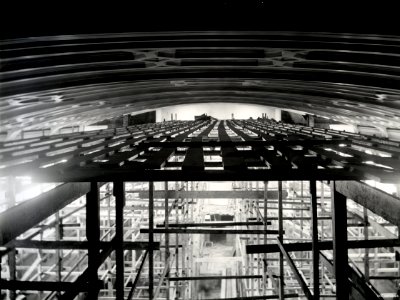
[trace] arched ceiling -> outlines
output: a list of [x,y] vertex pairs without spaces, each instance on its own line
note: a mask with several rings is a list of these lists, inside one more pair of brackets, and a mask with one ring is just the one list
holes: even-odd
[[49,36],[4,40],[0,50],[1,65],[0,72],[0,121],[1,131],[55,127],[88,124],[127,113],[178,104],[208,102],[234,102],[258,104],[302,111],[338,120],[345,123],[400,128],[400,36],[301,32],[248,31],[244,32],[208,31],[204,32],[162,32]]

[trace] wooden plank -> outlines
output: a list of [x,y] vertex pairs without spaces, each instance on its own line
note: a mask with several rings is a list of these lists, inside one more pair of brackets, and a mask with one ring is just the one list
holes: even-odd
[[[243,158],[235,147],[231,145],[227,146],[221,146],[221,154],[223,161],[224,169],[227,170],[245,170],[246,166],[245,162]],[[222,120],[219,124],[218,129],[218,134],[219,140],[223,142],[227,142],[231,141],[231,139],[227,133],[224,126],[224,122]]]
[[185,281],[204,280],[213,280],[232,279],[257,279],[262,278],[262,275],[214,275],[216,276],[209,275],[205,275],[203,276],[197,276],[177,277],[170,277],[170,281]]
[[[196,199],[241,199],[245,198],[252,199],[263,199],[264,195],[263,191],[206,191],[183,191],[167,190],[167,197],[170,199],[175,199],[178,193],[181,198]],[[163,199],[165,196],[165,191],[161,190],[154,190],[154,199]],[[266,193],[269,199],[278,199],[278,190],[270,190]],[[143,199],[147,199],[146,191],[127,191],[127,193],[138,193],[137,197]],[[289,193],[285,190],[286,191],[282,191],[282,196],[285,200]]]
[[[169,280],[170,276],[170,256],[169,235],[167,232],[165,235],[165,267],[166,289],[166,300],[170,300],[170,284]],[[164,215],[165,216],[164,225],[167,230],[169,229],[169,216],[170,212],[169,207],[169,200],[167,195],[168,187],[168,181],[164,181],[164,189],[165,195],[164,204],[165,208]]]
[[196,137],[191,138],[191,142],[188,144],[189,148],[186,152],[185,158],[183,163],[182,164],[182,169],[185,170],[204,170],[204,158],[203,147],[190,147],[190,143],[202,141],[202,137],[207,137],[213,128],[216,122],[214,121],[209,124],[205,130],[204,130]]
[[322,263],[327,269],[331,274],[334,274],[335,270],[334,272],[333,263],[326,257],[327,256],[322,253],[322,252],[318,253],[320,254],[320,258]]
[[[389,247],[400,246],[400,239],[371,239],[369,240],[351,240],[347,242],[348,249],[374,248],[384,248]],[[246,253],[250,254],[259,253],[275,253],[280,251],[277,244],[261,244],[257,245],[246,245]],[[293,251],[312,251],[312,242],[297,242],[295,243],[286,243],[284,244],[286,251],[290,252]],[[323,250],[333,250],[333,241],[331,240],[318,241],[318,249]]]
[[203,149],[200,147],[191,147],[187,150],[184,161],[182,164],[182,170],[204,170],[204,158]]
[[347,215],[346,197],[337,191],[335,181],[331,181],[331,199],[332,221],[333,250],[333,267],[335,271],[336,287],[336,299],[349,299],[349,287],[347,279],[349,275],[348,264],[348,254],[347,231],[347,218],[342,217]]
[[[154,234],[153,236],[154,230],[153,231],[154,224],[154,209],[153,211],[154,203],[154,199],[153,195],[154,189],[154,184],[153,182],[149,182],[149,208],[148,212],[149,218],[149,225],[148,231],[149,243],[152,244],[154,240]],[[154,253],[152,248],[151,247],[148,251],[149,257],[148,265],[149,271],[148,269],[149,275],[149,299],[151,300],[153,299],[153,295],[154,289],[153,291],[154,281],[154,273],[153,258],[154,260],[153,253]]]
[[[196,147],[206,147],[213,148],[217,147],[248,146],[257,147],[272,146],[276,147],[285,146],[292,146],[301,145],[309,147],[315,145],[334,145],[346,142],[342,139],[312,139],[290,140],[284,140],[280,139],[277,135],[273,136],[264,133],[260,131],[253,128],[245,127],[255,133],[260,135],[264,140],[253,139],[241,141],[232,141],[229,136],[221,130],[221,136],[224,139],[214,140],[192,141],[191,142],[181,141],[168,141],[168,145],[172,147],[185,147],[189,146]],[[165,142],[159,142],[145,141],[137,147],[144,149],[150,147],[160,147],[165,146]],[[229,122],[227,122],[228,126],[229,128]]]
[[[383,297],[379,293],[374,287],[374,286],[370,284],[362,274],[361,272],[357,271],[350,266],[348,267],[351,275],[347,279],[351,288],[352,295],[356,294],[361,295],[362,299],[369,300],[383,300]],[[334,275],[335,274],[335,270],[333,266],[333,262],[326,257],[323,253],[320,253],[321,260],[330,273]]]
[[317,200],[316,181],[312,180],[314,181],[310,181],[311,208],[311,218],[312,252],[312,266],[313,292],[313,296],[315,299],[319,299],[320,292],[319,281],[319,259],[318,238],[318,227]]
[[[194,227],[212,227],[237,226],[259,226],[265,224],[261,221],[255,222],[242,222],[226,221],[228,222],[220,221],[214,221],[212,222],[192,223],[169,223],[169,227],[177,227],[181,228]],[[164,224],[157,224],[156,227],[164,227]],[[267,222],[267,225],[271,225],[271,222]]]
[[351,199],[361,205],[395,225],[400,226],[400,199],[394,196],[361,182],[355,181],[336,181],[336,190],[340,193]]
[[[259,156],[263,161],[268,163],[268,166],[275,169],[279,166],[279,168],[288,170],[292,168],[291,163],[280,156],[278,156],[275,147],[272,151],[265,148],[265,144],[259,143],[252,146],[252,150],[254,151],[254,155]],[[230,129],[243,138],[247,141],[259,141],[234,127],[230,121],[227,121],[228,125]],[[251,128],[250,130],[255,133],[264,138],[268,139],[266,135],[260,131]]]
[[365,152],[360,151],[350,147],[346,147],[332,146],[331,149],[351,155],[357,160],[360,161],[372,161],[378,164],[380,164],[388,166],[393,168],[398,169],[400,168],[400,161],[398,157],[382,157],[377,155],[369,154]]
[[[123,147],[130,146],[143,139],[143,137],[129,136],[124,136],[114,132],[114,134],[110,134],[91,136],[86,136],[83,141],[79,142],[76,144],[65,147],[76,147],[67,152],[48,156],[48,153],[55,151],[52,149],[44,150],[40,152],[36,153],[37,157],[34,161],[3,169],[8,171],[8,173],[12,171],[17,173],[21,171],[24,172],[28,169],[35,169],[42,165],[57,161],[63,158],[68,158],[67,162],[61,165],[57,165],[48,169],[68,168],[72,166],[84,165],[91,161],[95,158],[113,154]],[[181,127],[172,124],[170,128],[163,128],[155,133],[159,134],[168,131],[178,132],[183,128]],[[89,146],[84,146],[95,141],[101,141]],[[188,123],[184,128],[189,128],[191,123]],[[87,154],[87,153],[92,152],[94,153]],[[115,135],[115,138],[111,138]],[[0,170],[0,173],[4,170]]]
[[[283,205],[282,200],[283,202],[282,195],[282,181],[278,181],[278,234],[278,238],[277,236],[278,244],[278,248],[281,242],[283,243],[284,234],[283,225]],[[283,262],[284,254],[282,248],[280,249],[279,258],[279,298],[280,300],[284,299],[284,260]]]
[[[168,228],[170,229],[162,228],[156,228],[152,231],[157,234],[161,233],[165,233],[186,234],[266,234],[264,233],[271,234],[278,234],[278,230],[258,230],[238,229],[216,229],[212,228],[208,229],[194,228],[195,229],[179,228]],[[140,228],[140,233],[149,233],[150,230],[147,228]]]
[[[248,300],[254,300],[273,299],[277,299],[280,297],[277,295],[265,295],[263,296],[251,296],[236,298],[208,298],[208,300]],[[285,294],[284,298],[299,298],[300,296],[300,295],[296,293],[292,293],[290,294]]]
[[[163,167],[168,160],[174,153],[176,147],[171,146],[170,142],[166,142],[161,144],[162,149],[158,151],[152,151],[152,153],[151,157],[144,162],[143,165],[145,169],[159,169]],[[195,131],[205,123],[200,123],[189,128],[182,133],[177,135],[174,139],[174,141],[180,142],[184,140],[187,136]]]
[[[90,191],[90,184],[85,182],[79,183],[69,183],[63,184],[36,197],[28,201],[26,201],[16,206],[12,207],[0,214],[0,245],[4,245],[26,231],[72,202]],[[18,223],[14,221],[18,219]]]
[[136,273],[137,273],[132,283],[130,291],[128,295],[127,300],[131,300],[133,296],[133,294],[136,288],[136,286],[140,278],[141,273],[143,269],[144,263],[145,265],[146,258],[148,254],[148,249],[144,254],[140,265]]
[[130,151],[120,152],[115,153],[108,157],[106,157],[107,162],[97,162],[97,164],[102,168],[117,167],[124,165],[128,160],[128,159],[132,158],[141,154],[144,152],[134,148]]
[[[305,282],[303,277],[302,277],[292,259],[281,242],[279,238],[277,238],[277,244],[281,252],[285,258],[289,266],[290,266],[295,277],[299,283],[307,299],[314,299],[313,295],[311,293],[308,287],[306,282]],[[315,298],[315,299],[319,299],[317,298]]]
[[[74,286],[70,289],[60,296],[60,300],[73,300],[79,293],[79,287],[83,284],[89,281],[90,270],[89,267],[74,281]],[[101,251],[98,256],[97,265],[92,268],[97,270],[99,267],[111,253],[113,248],[111,246]],[[94,283],[93,282],[94,286],[90,287],[89,288],[93,290],[99,290],[101,286],[101,283],[102,282],[98,281]]]
[[[116,296],[117,299],[124,299],[124,252],[123,245],[124,227],[123,229],[124,221],[125,192],[125,185],[123,181],[113,182],[113,194],[115,198],[115,235],[114,240],[116,268],[116,278],[115,282]],[[152,244],[151,240],[148,244]]]
[[90,190],[86,197],[86,236],[88,243],[88,297],[95,299],[98,297],[99,288],[97,282],[98,284],[98,268],[100,264],[99,261],[99,254],[100,246],[99,248],[100,236],[100,213],[99,190],[97,182],[90,182]]
[[[83,167],[77,167],[66,170],[62,173],[55,171],[48,171],[44,169],[36,170],[32,170],[27,174],[34,177],[36,182],[78,182],[94,180],[101,182],[107,182],[116,180],[131,181],[139,181],[141,182],[150,180],[157,181],[164,181],[166,177],[171,181],[253,181],[306,180],[314,179],[319,180],[361,180],[366,178],[359,174],[354,173],[341,169],[319,169],[315,170],[311,173],[298,169],[292,169],[288,172],[278,167],[273,170],[266,169],[233,171],[223,170],[190,171],[176,170],[143,170],[143,168],[137,169],[127,166],[106,169]],[[392,179],[397,181],[397,178]]]
[[[302,169],[306,169],[309,173],[316,169],[319,163],[320,165],[321,161],[318,157],[307,157],[304,155],[309,153],[308,152],[307,148],[303,148],[303,150],[294,150],[291,148],[287,146],[281,146],[276,148],[279,153],[281,153],[281,154],[283,158],[297,166],[297,168]],[[301,141],[299,144],[301,145]]]
[[[0,283],[1,288],[7,290],[11,290],[32,291],[30,290],[39,291],[65,291],[69,290],[73,288],[77,288],[73,282],[60,282],[38,281],[30,281],[8,280],[2,280],[1,278]],[[83,284],[78,287],[78,291],[84,291],[88,289],[87,284]]]
[[[84,250],[89,248],[89,242],[85,241],[57,241],[35,240],[15,240],[13,243],[13,247],[17,248],[46,249],[50,250],[63,249],[80,249]],[[142,250],[146,249],[150,246],[149,242],[145,241],[136,241],[132,242],[128,241],[123,241],[123,249],[128,250]],[[105,249],[111,246],[115,249],[115,245],[112,244],[112,242],[99,242],[99,249]],[[155,251],[160,249],[160,242],[153,242],[152,247]]]

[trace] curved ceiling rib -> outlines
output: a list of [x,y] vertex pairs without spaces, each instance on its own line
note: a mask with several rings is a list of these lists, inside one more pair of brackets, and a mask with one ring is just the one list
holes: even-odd
[[400,38],[393,36],[299,32],[163,32],[157,33],[103,34],[58,36],[8,40],[2,42],[1,57],[0,124],[3,131],[19,128],[43,128],[54,122],[60,126],[92,123],[126,113],[178,104],[206,102],[236,102],[271,106],[303,111],[355,124],[375,124],[387,127],[400,128]]

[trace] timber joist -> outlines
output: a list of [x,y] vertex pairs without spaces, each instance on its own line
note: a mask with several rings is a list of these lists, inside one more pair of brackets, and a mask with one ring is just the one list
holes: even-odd
[[[200,121],[173,121],[86,133],[48,136],[11,142],[3,142],[0,149],[2,157],[0,175],[5,176],[32,175],[36,180],[52,182],[91,181],[123,180],[142,181],[152,180],[161,181],[167,178],[175,180],[303,180],[313,178],[317,180],[361,180],[372,179],[383,182],[396,182],[399,178],[400,172],[399,150],[388,150],[386,140],[331,130],[321,133],[321,129],[280,123],[265,119],[260,120]],[[208,139],[211,131],[216,125],[218,130],[218,138]],[[398,147],[400,143],[391,141],[392,147]],[[289,135],[296,131],[295,139]],[[366,145],[361,147],[360,140]]]

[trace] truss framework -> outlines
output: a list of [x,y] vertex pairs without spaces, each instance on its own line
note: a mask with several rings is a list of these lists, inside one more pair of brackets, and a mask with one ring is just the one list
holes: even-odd
[[[39,298],[73,299],[77,297],[127,299],[168,299],[173,298],[192,299],[207,280],[218,280],[224,298],[264,299],[294,297],[317,299],[321,297],[368,299],[383,299],[373,282],[387,280],[392,283],[399,279],[398,252],[400,245],[398,235],[400,199],[358,181],[371,178],[392,182],[398,177],[398,147],[391,141],[341,132],[283,124],[266,120],[232,121],[171,122],[68,136],[43,137],[36,141],[24,140],[2,144],[5,175],[22,175],[24,169],[41,181],[53,180],[66,182],[33,199],[9,208],[0,215],[0,231],[3,262],[9,268],[6,277],[1,279],[1,287],[9,291],[12,299],[21,291],[34,290]],[[210,240],[204,237],[216,234],[232,235],[235,253],[231,255],[232,267],[222,274],[207,275],[204,271],[206,265],[216,263],[212,257],[206,257]],[[223,223],[205,221],[205,200],[228,199],[227,212],[232,212],[233,220]],[[207,181],[227,181],[236,178],[230,191],[207,190]],[[68,161],[41,168],[60,159]],[[8,185],[10,200],[15,191]],[[75,149],[64,149],[65,144],[74,145]],[[386,290],[378,283],[383,295]],[[73,180],[74,174],[83,174]],[[24,162],[31,155],[32,161]],[[21,159],[12,161],[10,157]]]
[[364,180],[369,179],[385,182],[397,183],[399,179],[400,161],[399,163],[400,143],[394,141],[344,132],[278,123],[266,119],[256,120],[200,121],[190,122],[169,122],[88,133],[80,133],[64,135],[44,136],[40,138],[1,143],[2,161],[0,175],[30,175],[39,181],[55,182],[110,181],[117,180],[128,181],[162,181],[166,178],[176,181],[251,180]]

